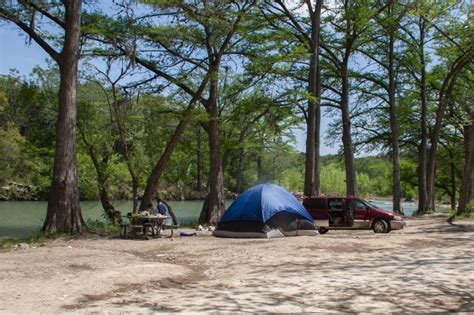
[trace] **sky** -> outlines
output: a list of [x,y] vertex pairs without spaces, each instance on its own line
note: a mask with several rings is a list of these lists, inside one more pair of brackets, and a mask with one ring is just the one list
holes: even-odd
[[[0,23],[0,75],[5,75],[9,73],[11,69],[16,69],[19,73],[19,75],[27,77],[35,66],[46,67],[47,61],[50,57],[33,41],[29,46],[26,37],[21,34],[19,30],[10,24]],[[321,123],[321,155],[336,154],[340,141],[333,148],[325,145],[326,130],[331,119],[323,116]],[[305,152],[306,131],[303,124],[300,128],[294,128],[293,130],[296,140],[295,146],[298,151]]]

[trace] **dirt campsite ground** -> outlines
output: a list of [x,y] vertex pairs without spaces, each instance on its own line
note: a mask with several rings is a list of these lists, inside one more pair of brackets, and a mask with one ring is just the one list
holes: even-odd
[[210,232],[199,232],[197,237],[179,237],[148,240],[124,240],[113,237],[90,237],[78,239],[61,239],[42,247],[31,245],[27,248],[0,253],[0,313],[50,313],[187,312],[371,312],[375,313],[398,312],[474,312],[474,222],[460,221],[450,225],[444,216],[437,215],[408,221],[407,229],[386,234],[375,234],[371,231],[333,231],[317,237],[295,237],[265,240],[249,239],[221,239],[210,236]]

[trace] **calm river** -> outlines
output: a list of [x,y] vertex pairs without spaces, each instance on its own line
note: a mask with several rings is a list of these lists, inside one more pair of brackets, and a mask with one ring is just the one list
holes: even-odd
[[[41,227],[46,214],[47,202],[41,201],[36,202],[32,201],[15,201],[11,202],[3,201],[0,204],[0,237],[19,237],[28,236],[37,233]],[[175,213],[180,224],[192,224],[197,222],[202,206],[202,201],[174,201],[170,203]],[[81,205],[83,216],[86,221],[89,219],[103,221],[103,212],[100,202],[94,201],[82,201]],[[116,208],[124,214],[132,210],[132,201],[115,201]],[[412,203],[404,203],[403,208],[406,215],[411,215],[416,208],[416,204]],[[374,204],[384,209],[391,210],[392,206],[391,202],[383,201],[373,201]],[[227,207],[231,201],[226,202]]]

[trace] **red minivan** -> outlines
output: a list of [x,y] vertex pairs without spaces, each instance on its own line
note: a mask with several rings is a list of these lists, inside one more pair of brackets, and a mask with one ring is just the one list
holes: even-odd
[[322,235],[331,229],[372,229],[376,233],[387,233],[393,230],[402,229],[406,224],[402,217],[392,212],[378,208],[378,207],[366,201],[356,197],[351,196],[345,197],[335,197],[324,196],[320,197],[304,197],[303,204],[308,211],[319,228],[319,231]]

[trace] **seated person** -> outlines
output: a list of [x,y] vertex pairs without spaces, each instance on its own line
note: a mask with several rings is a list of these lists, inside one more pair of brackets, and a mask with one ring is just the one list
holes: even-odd
[[139,212],[140,216],[141,216],[140,220],[142,224],[145,223],[150,223],[150,219],[146,217],[148,217],[152,214],[153,210],[153,204],[151,203],[149,203],[146,210],[143,210]]
[[157,205],[155,209],[154,210],[156,214],[166,215],[168,211],[168,209],[166,205],[164,204],[160,198],[157,198]]
[[170,216],[169,218],[168,216],[170,212],[167,204],[159,198],[156,198],[157,202],[157,207],[156,205],[155,211],[158,217],[161,217],[160,222],[162,224],[170,223],[171,222],[172,223]]

